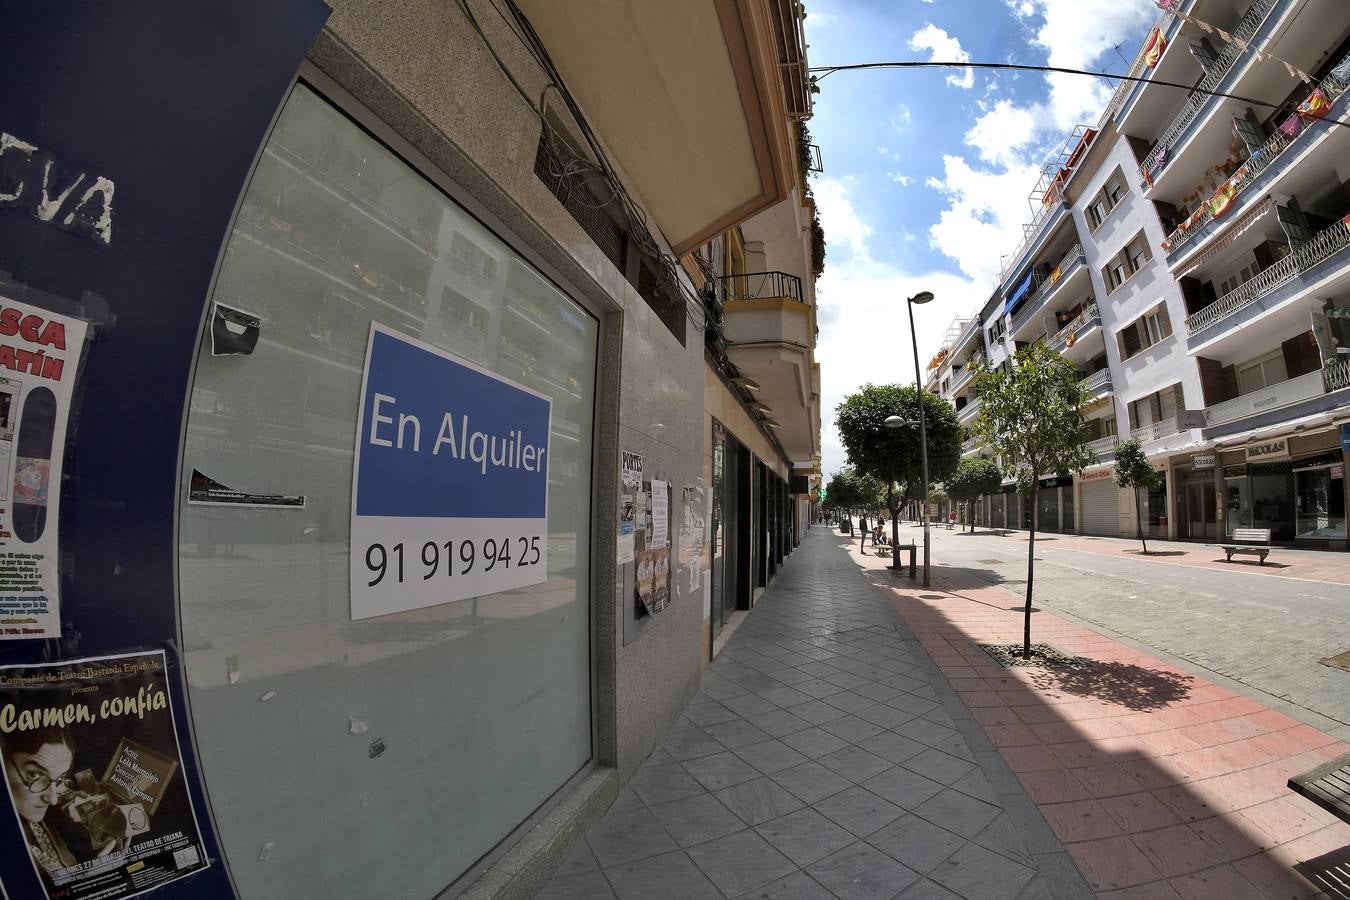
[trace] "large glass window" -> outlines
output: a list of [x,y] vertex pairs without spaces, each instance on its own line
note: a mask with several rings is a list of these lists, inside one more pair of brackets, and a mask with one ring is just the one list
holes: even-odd
[[[183,466],[238,491],[305,497],[303,508],[182,506],[179,551],[182,626],[193,722],[214,816],[236,882],[244,898],[432,898],[525,820],[591,758],[589,599],[592,425],[598,323],[494,235],[308,88],[298,85],[287,103],[242,203],[213,299],[258,317],[259,337],[251,352],[213,356],[209,324],[198,352]],[[548,581],[542,585],[366,620],[350,620],[348,579],[352,465],[364,355],[372,321],[447,351],[551,397]]]
[[1345,497],[1342,465],[1321,466],[1295,471],[1296,481],[1296,539],[1326,539],[1343,540],[1346,536]]

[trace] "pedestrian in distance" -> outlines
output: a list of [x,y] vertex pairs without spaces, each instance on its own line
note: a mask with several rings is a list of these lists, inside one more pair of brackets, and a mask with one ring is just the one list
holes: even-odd
[[866,541],[870,534],[867,517],[864,515],[859,517],[860,545],[860,552],[865,552]]

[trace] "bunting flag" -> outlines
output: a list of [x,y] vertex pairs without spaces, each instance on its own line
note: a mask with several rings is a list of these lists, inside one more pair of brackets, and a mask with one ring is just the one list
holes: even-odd
[[1057,265],[1048,276],[1048,283],[1052,285],[1058,281],[1062,275],[1062,265]]
[[1230,209],[1234,203],[1238,192],[1235,186],[1230,182],[1225,182],[1214,194],[1208,202],[1212,218],[1219,218]]
[[1148,68],[1156,67],[1167,45],[1166,39],[1159,28],[1155,27],[1149,36],[1144,48],[1144,61]]
[[1298,115],[1305,119],[1321,119],[1327,115],[1331,107],[1330,101],[1322,90],[1318,87],[1297,108]]
[[[1314,81],[1309,74],[1286,61],[1250,47],[1249,41],[1180,10],[1181,0],[1156,0],[1156,5],[1166,13],[1193,25],[1206,34],[1216,34],[1226,43],[1234,45],[1241,51],[1254,53],[1260,62],[1276,61],[1282,64],[1291,78],[1296,78],[1309,85]],[[1160,30],[1156,27],[1143,48],[1145,62],[1151,67],[1156,65],[1156,58],[1150,62],[1149,57],[1153,41],[1153,34],[1157,34],[1161,37]]]

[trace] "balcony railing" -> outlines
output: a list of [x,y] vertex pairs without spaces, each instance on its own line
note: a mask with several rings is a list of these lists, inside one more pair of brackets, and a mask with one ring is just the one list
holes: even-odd
[[1131,437],[1143,442],[1156,440],[1180,432],[1179,421],[1175,415],[1161,420],[1132,430]]
[[1324,383],[1324,387],[1327,392],[1350,388],[1350,360],[1342,360],[1325,367],[1322,372]]
[[969,363],[953,374],[949,389],[950,393],[955,393],[969,382],[973,376],[973,371],[972,367]]
[[1062,328],[1050,339],[1049,344],[1056,352],[1062,352],[1077,342],[1077,337],[1079,333],[1101,325],[1098,305],[1094,302],[1088,305],[1081,313]]
[[804,303],[800,277],[783,272],[776,271],[719,277],[725,291],[727,301],[749,300],[786,299]]
[[1322,371],[1314,371],[1205,408],[1204,415],[1206,426],[1220,425],[1306,400],[1320,395],[1327,391]]
[[974,418],[981,404],[981,400],[976,398],[967,403],[965,406],[957,410],[958,421],[965,422]]
[[[1158,138],[1154,148],[1139,167],[1146,184],[1151,184],[1176,149],[1175,145],[1184,132],[1213,100],[1212,93],[1229,73],[1237,60],[1250,57],[1246,49],[1269,13],[1277,4],[1277,0],[1256,0],[1231,33],[1231,38],[1218,53],[1214,65],[1195,87],[1174,119]],[[1160,156],[1164,161],[1159,165]]]
[[1097,454],[1110,453],[1114,452],[1116,447],[1119,443],[1119,438],[1114,435],[1108,436],[1088,441],[1086,445],[1088,449]]
[[1023,225],[1024,236],[1001,270],[998,279],[1000,287],[1008,277],[1034,238],[1049,219],[1058,211],[1064,209],[1064,201],[1061,187],[1056,183],[1047,191],[1048,202],[1043,202],[1041,209],[1037,212],[1031,221]]
[[[1312,128],[1306,128],[1293,138],[1289,138],[1279,129],[1241,165],[1228,183],[1236,190],[1238,196],[1279,158],[1289,146],[1300,141],[1303,135],[1310,132]],[[1214,217],[1211,205],[1204,203],[1196,216],[1174,230],[1164,241],[1162,247],[1171,258],[1197,238]],[[1334,105],[1350,86],[1350,81],[1343,81],[1329,76],[1320,83],[1330,103]],[[1327,118],[1335,120],[1340,117],[1333,111]]]
[[1085,259],[1081,245],[1074,245],[1055,268],[1059,275],[1045,278],[1025,301],[1013,317],[1012,326],[1015,331],[1026,323],[1042,302],[1054,292],[1058,286],[1062,285]]
[[1234,314],[1319,264],[1350,245],[1350,229],[1345,222],[1338,222],[1297,247],[1281,260],[1187,318],[1186,322],[1188,333],[1192,335]]
[[1111,385],[1111,376],[1109,368],[1103,368],[1078,382],[1085,392],[1090,395],[1095,395],[1105,390],[1109,390]]

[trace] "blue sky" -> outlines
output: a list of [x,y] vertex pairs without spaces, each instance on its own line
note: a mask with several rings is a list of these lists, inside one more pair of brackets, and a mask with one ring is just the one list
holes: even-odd
[[[827,476],[846,462],[832,423],[838,402],[866,382],[912,381],[914,374],[904,299],[924,289],[935,293],[935,302],[916,309],[921,365],[927,364],[952,319],[976,313],[993,291],[1001,256],[1015,249],[1031,210],[1027,200],[1047,159],[1065,143],[1076,124],[1095,124],[1113,88],[1103,79],[970,69],[840,71],[824,78],[809,127],[824,156],[824,171],[812,184],[828,240],[826,271],[816,286],[821,334],[816,356],[822,367],[823,469]],[[1120,73],[1126,69],[1159,12],[1152,0],[806,0],[808,54],[812,66],[903,60],[961,60],[1046,64]]]

